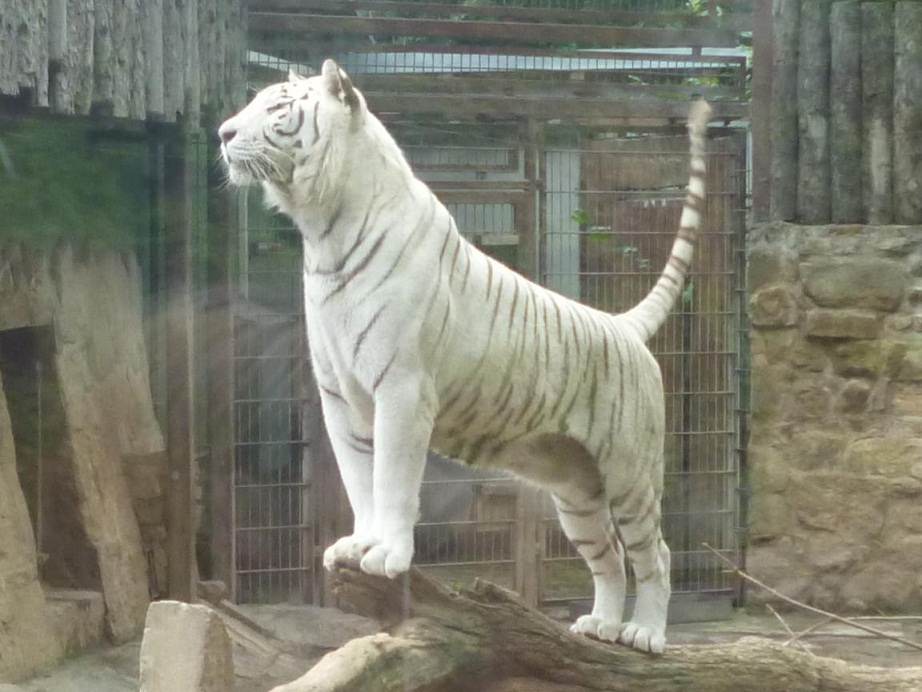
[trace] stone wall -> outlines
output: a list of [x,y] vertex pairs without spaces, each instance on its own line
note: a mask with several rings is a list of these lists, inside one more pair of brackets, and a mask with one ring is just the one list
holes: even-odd
[[756,227],[751,234],[749,265],[752,327],[752,421],[749,457],[751,495],[747,565],[752,573],[788,595],[820,606],[848,610],[918,611],[922,606],[922,227],[800,226],[779,223]]
[[[166,466],[164,439],[153,411],[144,336],[140,270],[131,252],[77,253],[66,247],[48,255],[9,246],[0,251],[0,339],[8,339],[14,331],[36,327],[51,335],[43,401],[51,391],[59,404],[45,407],[45,443],[40,456],[44,469],[41,486],[44,505],[41,556],[33,541],[36,484],[24,501],[22,484],[36,461],[28,437],[3,424],[7,404],[25,399],[10,379],[0,392],[0,584],[18,584],[16,590],[0,586],[0,681],[27,675],[55,654],[41,620],[46,614],[39,582],[48,587],[100,590],[106,607],[106,628],[112,641],[125,641],[141,633],[152,589],[164,567],[164,481]],[[6,636],[19,648],[7,648]],[[159,575],[150,573],[149,566],[159,567]]]

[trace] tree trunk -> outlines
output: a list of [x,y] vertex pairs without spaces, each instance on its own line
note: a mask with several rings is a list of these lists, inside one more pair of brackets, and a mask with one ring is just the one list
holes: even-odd
[[797,99],[799,137],[797,197],[797,220],[808,225],[829,223],[831,210],[829,140],[830,0],[802,0],[800,21]]
[[893,219],[893,140],[893,78],[894,62],[893,39],[893,4],[880,2],[863,2],[861,10],[861,64],[863,127],[863,199],[866,220],[870,224],[891,224]]
[[370,577],[348,567],[338,567],[331,579],[343,608],[380,620],[387,631],[355,640],[326,656],[299,680],[275,688],[274,692],[334,692],[360,689],[364,692],[478,690],[489,692],[514,689],[536,691],[633,690],[637,692],[760,692],[768,688],[790,692],[906,692],[922,689],[922,668],[881,669],[850,665],[837,660],[813,657],[773,643],[750,638],[733,645],[672,647],[661,657],[646,655],[621,646],[605,644],[569,633],[564,627],[523,604],[514,594],[491,584],[478,582],[472,589],[456,593],[416,571],[396,581]]
[[861,9],[859,0],[844,0],[834,3],[830,17],[831,35],[831,82],[830,95],[831,117],[831,192],[832,198],[831,221],[836,224],[863,222],[862,187],[862,147],[861,64]]
[[903,224],[922,224],[922,37],[922,4],[917,1],[902,1],[896,3],[894,20],[895,32],[894,106],[893,118],[894,126],[894,199],[895,222]]
[[797,73],[800,11],[800,0],[773,0],[773,65],[770,132],[771,136],[771,191],[770,214],[772,221],[793,221],[796,215],[797,165],[798,150]]

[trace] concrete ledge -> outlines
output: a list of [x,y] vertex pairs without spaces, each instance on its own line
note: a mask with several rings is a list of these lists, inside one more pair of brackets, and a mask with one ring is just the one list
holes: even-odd
[[188,604],[175,601],[159,601],[151,604],[148,609],[140,655],[140,692],[227,692],[234,688],[234,672],[230,641],[220,617],[209,606]]

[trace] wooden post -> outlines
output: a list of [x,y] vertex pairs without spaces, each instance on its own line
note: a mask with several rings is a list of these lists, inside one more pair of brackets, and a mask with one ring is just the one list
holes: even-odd
[[797,101],[798,133],[797,220],[809,224],[829,223],[831,210],[829,138],[830,9],[831,0],[803,0],[801,7],[798,59]]
[[143,47],[145,54],[145,79],[146,107],[149,118],[161,119],[164,114],[164,47],[163,29],[164,25],[164,0],[146,0],[142,3]]
[[773,37],[771,111],[770,131],[771,137],[771,192],[770,215],[772,220],[791,221],[796,217],[798,142],[797,80],[800,15],[800,0],[774,0],[772,10],[774,33]]
[[167,490],[167,525],[168,589],[170,598],[190,602],[194,599],[194,527],[192,505],[193,491],[194,436],[193,376],[192,233],[193,225],[192,192],[194,178],[188,133],[176,132],[167,142],[165,149],[164,176],[165,206],[164,232],[167,305],[166,329],[167,367],[167,455],[169,475]]
[[863,2],[861,8],[861,61],[863,140],[862,164],[863,168],[863,203],[867,222],[871,224],[889,224],[893,221],[892,174],[893,142],[893,98],[894,42],[893,4],[882,2]]
[[115,58],[113,48],[112,0],[95,0],[93,8],[94,21],[93,38],[93,81],[91,109],[102,115],[113,115],[113,102],[115,89],[113,72],[115,68]]
[[834,3],[830,17],[831,49],[831,82],[830,95],[831,117],[831,222],[836,223],[857,223],[864,220],[862,197],[862,158],[861,51],[861,3],[857,0],[844,0]]
[[772,162],[772,142],[771,131],[773,44],[773,31],[772,20],[773,0],[756,0],[753,21],[753,73],[752,80],[753,104],[751,120],[753,149],[752,154],[753,161],[752,206],[755,221],[762,222],[769,220],[772,192]]
[[541,520],[541,510],[540,491],[533,487],[522,484],[518,491],[516,534],[515,572],[514,589],[526,604],[537,607],[539,602],[543,552],[540,548],[538,539]]
[[895,46],[893,132],[894,142],[893,178],[894,182],[894,222],[902,224],[922,224],[922,3],[915,1],[901,1],[896,3],[894,19],[895,34],[894,41]]
[[[231,601],[235,600],[234,543],[234,511],[235,499],[233,485],[234,443],[234,344],[232,307],[234,254],[238,237],[238,197],[226,189],[223,172],[216,166],[208,166],[208,296],[207,300],[208,376],[208,442],[210,451],[209,488],[211,527],[211,578],[223,581],[228,587]],[[216,160],[216,138],[209,137],[208,160]],[[216,131],[213,118],[208,133]]]

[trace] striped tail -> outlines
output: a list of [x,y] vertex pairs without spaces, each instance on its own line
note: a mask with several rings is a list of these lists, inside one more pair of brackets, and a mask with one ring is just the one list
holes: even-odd
[[641,302],[620,316],[632,326],[645,342],[662,326],[682,291],[685,277],[691,261],[705,200],[706,148],[706,131],[711,111],[710,106],[705,101],[698,101],[693,104],[689,114],[688,127],[690,142],[690,175],[679,227],[668,261],[657,283]]

